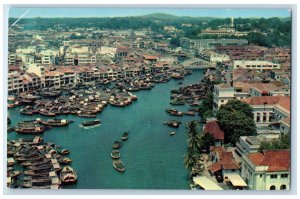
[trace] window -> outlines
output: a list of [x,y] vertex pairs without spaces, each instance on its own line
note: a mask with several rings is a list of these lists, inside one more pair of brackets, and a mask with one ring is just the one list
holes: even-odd
[[221,102],[224,102],[224,100],[221,100]]
[[264,175],[260,174],[260,178],[262,178],[262,176]]
[[269,177],[272,179],[276,179],[277,178],[277,174],[273,174]]
[[281,178],[288,178],[288,174],[281,174]]
[[280,190],[286,190],[286,185],[281,185],[280,188]]
[[273,184],[271,187],[270,185],[270,190],[276,190],[276,188]]

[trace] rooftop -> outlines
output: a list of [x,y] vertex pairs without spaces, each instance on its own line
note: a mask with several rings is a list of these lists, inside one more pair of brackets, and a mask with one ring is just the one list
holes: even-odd
[[290,158],[291,160],[290,153],[290,149],[285,149],[287,150],[265,150],[261,153],[256,153],[248,154],[247,157],[255,166],[268,166],[268,167],[267,171],[271,172],[286,171],[290,170]]

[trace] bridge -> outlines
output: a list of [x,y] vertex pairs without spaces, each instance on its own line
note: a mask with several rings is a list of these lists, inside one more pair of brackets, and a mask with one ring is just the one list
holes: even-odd
[[196,58],[192,58],[194,59],[190,59],[185,61],[181,63],[182,66],[188,69],[203,69],[214,68],[216,67],[215,64],[213,64],[209,62],[202,59]]

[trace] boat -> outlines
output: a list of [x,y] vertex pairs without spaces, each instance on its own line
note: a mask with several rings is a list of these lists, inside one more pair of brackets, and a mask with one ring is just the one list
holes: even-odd
[[174,131],[170,133],[170,136],[172,136],[176,134]]
[[127,140],[129,136],[129,132],[127,131],[125,132],[124,132],[121,138],[121,140],[125,141],[126,140]]
[[111,156],[113,159],[117,159],[120,158],[120,151],[118,150],[113,150],[111,154]]
[[113,148],[116,149],[120,148],[122,146],[122,142],[120,141],[115,141],[113,145]]
[[165,122],[163,123],[171,127],[178,128],[181,123],[180,121],[172,120],[170,121]]
[[65,166],[61,171],[60,176],[60,180],[61,178],[62,183],[73,183],[77,182],[77,175],[75,171],[72,167],[69,166]]
[[63,149],[58,153],[65,155],[70,153],[71,152],[67,149]]
[[80,117],[89,118],[95,118],[96,116],[96,114],[85,113],[81,113],[77,115]]
[[47,120],[39,120],[40,123],[46,126],[61,127],[67,126],[72,122],[71,120],[61,119],[49,119]]
[[51,117],[56,116],[56,114],[52,112],[45,110],[41,110],[38,112],[40,115],[47,116],[53,116]]
[[86,121],[85,121],[81,124],[84,126],[91,126],[101,124],[101,122],[98,118],[98,120]]
[[71,164],[72,160],[69,158],[66,157],[58,159],[58,162],[62,164]]
[[113,165],[116,170],[120,172],[124,172],[125,170],[125,166],[123,162],[119,159],[117,160],[113,160]]
[[31,126],[33,127],[27,126],[29,127],[18,127],[14,129],[17,133],[24,134],[38,134],[43,133],[45,129],[43,128],[45,127],[39,126]]

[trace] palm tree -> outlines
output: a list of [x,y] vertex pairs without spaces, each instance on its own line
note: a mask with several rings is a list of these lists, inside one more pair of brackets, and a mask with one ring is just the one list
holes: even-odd
[[184,163],[186,167],[187,168],[191,170],[193,166],[194,167],[195,166],[199,156],[199,153],[191,148],[189,146],[187,149],[187,153],[184,158]]

